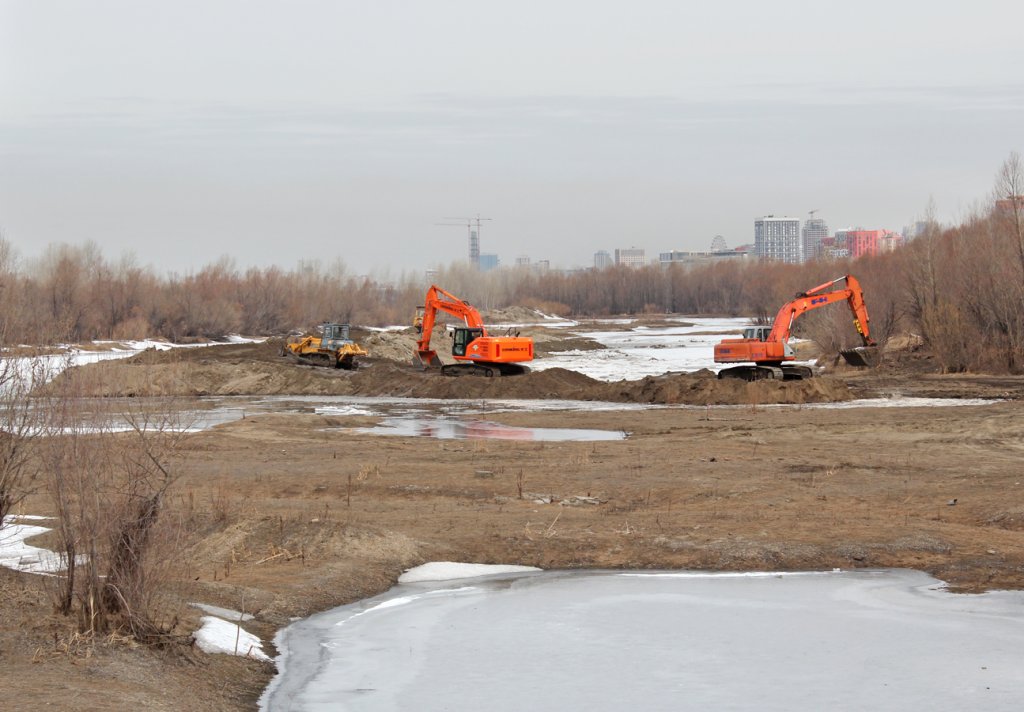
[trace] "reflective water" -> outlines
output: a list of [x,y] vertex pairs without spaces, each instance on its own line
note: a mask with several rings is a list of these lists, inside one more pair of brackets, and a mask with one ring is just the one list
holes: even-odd
[[945,592],[937,580],[916,571],[892,571],[786,574],[637,573],[543,573],[400,585],[381,596],[314,616],[289,626],[277,637],[279,673],[261,699],[261,709],[270,711],[385,710],[592,711],[645,710],[1017,710],[1024,699],[1024,595],[1020,591],[958,596]]
[[626,432],[590,429],[516,427],[483,420],[461,420],[431,417],[413,417],[385,418],[379,425],[372,427],[347,429],[351,431],[377,435],[427,437],[438,439],[488,439],[534,441],[598,441],[621,440],[626,438]]
[[[466,399],[426,399],[389,397],[326,396],[235,396],[231,397],[100,399],[79,399],[76,430],[83,432],[99,430],[117,431],[132,429],[132,424],[148,420],[148,427],[196,432],[253,415],[285,413],[312,413],[328,416],[362,416],[419,419],[433,428],[432,421],[447,417],[483,416],[505,412],[582,411],[633,411],[671,408],[675,409],[726,410],[749,409],[750,406],[697,406],[564,400]],[[795,405],[760,405],[759,409],[779,408],[786,409],[885,407],[943,407],[988,405],[999,401],[987,399],[947,399],[892,396],[887,398],[857,400],[841,403],[822,403]],[[609,431],[578,431],[588,435],[565,438],[547,438],[541,428],[540,436],[527,439],[622,439],[622,433],[618,431],[607,437],[598,436]],[[408,432],[409,428],[424,429],[406,423],[384,426],[385,434],[428,434],[424,432]],[[395,432],[396,428],[407,432]]]

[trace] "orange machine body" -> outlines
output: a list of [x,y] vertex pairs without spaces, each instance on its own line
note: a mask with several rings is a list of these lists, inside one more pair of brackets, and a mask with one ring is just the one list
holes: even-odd
[[469,362],[480,365],[482,375],[495,375],[495,372],[507,375],[517,371],[503,366],[533,361],[533,339],[516,335],[493,336],[488,333],[479,313],[473,306],[433,284],[427,291],[424,302],[419,338],[413,363],[423,367],[440,367],[440,361],[435,350],[431,349],[430,342],[438,311],[463,319],[465,327],[454,327],[452,334],[452,356],[456,361]]
[[[743,338],[724,339],[714,347],[714,359],[716,363],[751,363],[761,367],[780,367],[784,362],[795,360],[789,341],[795,319],[808,311],[820,308],[839,301],[846,301],[853,314],[853,321],[864,347],[873,347],[877,345],[870,337],[868,315],[862,288],[857,280],[851,275],[846,275],[801,293],[780,308],[771,326],[754,326],[745,328]],[[835,288],[839,282],[845,282],[845,288]]]

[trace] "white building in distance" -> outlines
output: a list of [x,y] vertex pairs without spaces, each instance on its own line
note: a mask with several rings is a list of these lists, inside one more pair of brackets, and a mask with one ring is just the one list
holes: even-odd
[[789,263],[800,263],[804,261],[803,243],[800,232],[800,220],[796,218],[783,217],[777,218],[773,214],[765,217],[756,219],[754,224],[755,252],[760,259],[779,261]]
[[626,266],[636,268],[646,266],[645,250],[642,248],[629,248],[627,249],[615,249],[615,264],[621,266]]

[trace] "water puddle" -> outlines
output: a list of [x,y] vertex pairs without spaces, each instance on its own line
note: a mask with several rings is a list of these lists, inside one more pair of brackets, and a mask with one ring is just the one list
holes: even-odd
[[427,437],[438,439],[482,439],[532,441],[602,441],[625,440],[626,432],[590,429],[518,427],[484,420],[459,420],[443,418],[410,416],[384,419],[380,424],[372,427],[344,429],[349,431],[382,436]]
[[951,595],[937,579],[911,570],[794,573],[618,572],[538,572],[400,584],[383,595],[294,622],[276,637],[279,673],[259,702],[264,712],[325,712],[329,710],[487,710],[493,712],[588,710],[774,710],[855,709],[876,711],[1018,709],[1024,690],[1019,650],[1024,649],[1024,592]]
[[[618,431],[526,428],[515,428],[479,420],[480,426],[467,428],[475,434],[460,435],[460,425],[450,423],[451,419],[511,412],[606,412],[681,409],[724,411],[750,409],[749,405],[700,406],[567,400],[563,399],[429,399],[391,397],[324,396],[235,396],[229,397],[123,399],[80,399],[76,432],[124,431],[133,429],[133,423],[144,422],[147,429],[198,432],[255,415],[305,413],[329,416],[364,416],[389,418],[374,434],[452,438],[485,436],[477,434],[490,429],[492,438],[536,440],[620,440],[626,436]],[[1001,402],[996,399],[964,398],[926,398],[893,396],[888,398],[866,399],[835,403],[791,404],[761,404],[758,409],[832,409],[898,407],[905,408],[983,406]],[[520,431],[533,431],[532,437]],[[497,434],[503,428],[509,434]]]

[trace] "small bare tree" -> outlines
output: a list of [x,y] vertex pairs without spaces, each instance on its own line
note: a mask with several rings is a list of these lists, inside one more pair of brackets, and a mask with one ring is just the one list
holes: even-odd
[[[6,318],[0,323],[0,528],[5,518],[35,487],[38,474],[37,461],[31,456],[30,439],[39,432],[41,412],[32,402],[31,395],[35,388],[47,380],[52,363],[58,357],[47,357],[34,350],[15,352],[8,349],[6,335],[9,322]],[[5,316],[10,319],[11,311]]]
[[164,548],[178,538],[163,513],[165,496],[178,478],[169,463],[184,434],[175,417],[174,404],[144,400],[124,402],[82,397],[97,390],[87,374],[74,371],[63,374],[49,391],[47,410],[51,417],[46,444],[41,450],[50,495],[57,518],[58,549],[66,568],[64,577],[54,578],[56,608],[65,615],[77,615],[82,630],[98,633],[120,628],[142,641],[161,641],[174,625],[162,623],[160,604],[164,576],[173,564],[173,551]]

